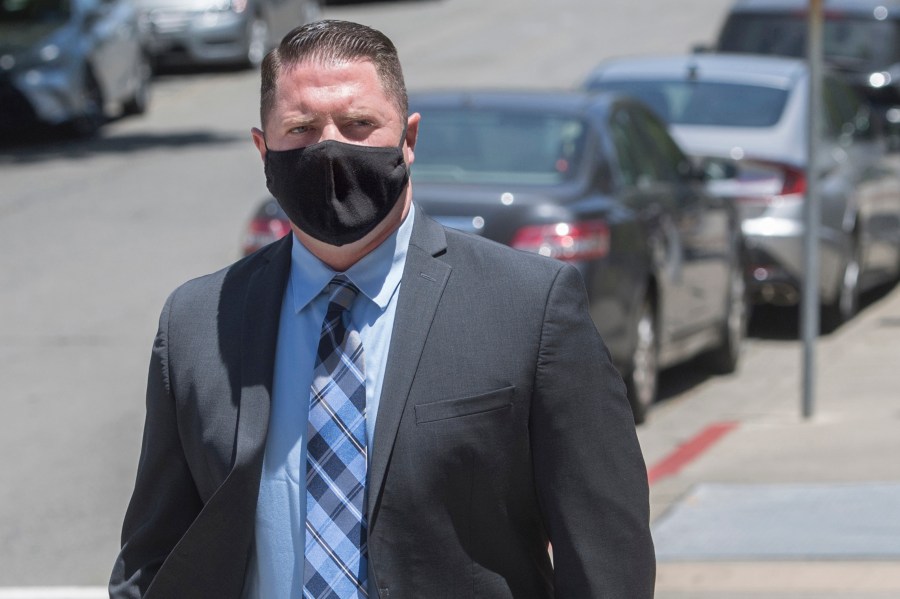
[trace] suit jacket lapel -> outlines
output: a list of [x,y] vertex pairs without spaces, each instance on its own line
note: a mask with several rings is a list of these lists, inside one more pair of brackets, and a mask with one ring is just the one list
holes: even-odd
[[289,271],[291,241],[287,239],[270,249],[267,263],[248,274],[238,266],[227,275],[221,293],[231,301],[241,301],[242,294],[246,293],[240,323],[233,310],[220,306],[219,342],[236,343],[240,334],[240,364],[229,364],[228,368],[240,368],[240,401],[233,462],[230,472],[203,508],[202,512],[167,560],[166,565],[155,578],[147,596],[155,598],[184,596],[236,598],[240,596],[254,530],[254,518],[267,432],[277,336],[282,298]]
[[271,403],[274,363],[282,300],[290,268],[291,240],[287,238],[269,251],[267,264],[250,275],[241,329],[241,389],[233,468],[214,498],[225,505],[220,506],[226,517],[220,517],[223,522],[230,522],[231,533],[218,538],[225,546],[231,546],[229,553],[240,561],[231,565],[235,572],[222,577],[235,579],[227,583],[226,588],[239,590],[243,585],[245,570],[254,532],[256,506],[266,442]]
[[376,508],[393,448],[399,425],[431,323],[451,271],[450,266],[435,257],[446,250],[446,239],[443,228],[418,210],[414,224],[401,284],[377,419],[369,470],[368,508],[367,513],[370,530],[374,525]]
[[282,300],[289,272],[292,240],[288,237],[270,250],[268,264],[252,274],[248,286],[241,333],[241,396],[234,464],[235,469],[251,463],[261,466],[269,417],[275,355]]
[[230,512],[235,531],[242,531],[240,540],[233,539],[237,547],[249,547],[249,539],[253,529],[253,516],[257,499],[269,419],[275,355],[282,299],[289,271],[291,248],[291,239],[285,239],[269,251],[266,264],[249,275],[241,326],[240,401],[233,464],[229,474],[210,502],[218,500],[232,505],[222,507]]

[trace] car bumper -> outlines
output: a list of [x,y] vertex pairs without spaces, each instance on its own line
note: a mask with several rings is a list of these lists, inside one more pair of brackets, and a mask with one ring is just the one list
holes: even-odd
[[156,61],[168,64],[205,64],[235,62],[247,57],[247,14],[211,11],[203,12],[169,11],[155,10],[142,15],[142,28],[145,32],[148,50]]
[[24,129],[38,121],[51,125],[64,123],[74,118],[84,110],[73,72],[66,69],[30,69],[3,77],[0,81],[0,98],[4,107],[0,120],[0,126],[4,129]]
[[[746,219],[741,223],[745,242],[749,292],[756,303],[766,303],[778,305],[793,305],[799,303],[805,270],[805,225],[793,219],[764,217]],[[838,286],[843,267],[845,250],[843,240],[833,231],[824,227],[820,229],[818,248],[819,252],[819,275],[818,288],[821,301],[826,302],[831,301]]]

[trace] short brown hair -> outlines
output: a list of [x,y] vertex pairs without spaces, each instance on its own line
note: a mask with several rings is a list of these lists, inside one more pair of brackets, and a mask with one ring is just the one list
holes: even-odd
[[385,94],[394,102],[402,120],[408,115],[408,98],[397,50],[389,38],[379,31],[361,24],[340,20],[322,20],[295,28],[284,37],[279,46],[267,54],[261,66],[260,118],[262,128],[265,129],[266,120],[274,105],[279,74],[307,60],[317,60],[322,62],[368,60],[373,63]]

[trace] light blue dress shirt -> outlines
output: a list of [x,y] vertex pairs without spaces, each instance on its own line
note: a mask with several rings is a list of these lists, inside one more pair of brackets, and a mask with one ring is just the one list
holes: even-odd
[[[317,259],[295,237],[293,241],[291,269],[282,304],[275,360],[272,403],[255,523],[255,545],[249,566],[244,591],[244,599],[288,599],[301,597],[303,584],[306,504],[306,443],[309,397],[315,356],[328,299],[322,291],[337,273]],[[370,253],[346,271],[346,276],[361,290],[350,311],[352,322],[359,331],[364,350],[367,407],[366,416],[368,443],[371,447],[400,284],[410,238],[415,209],[412,205],[407,217],[396,232]]]

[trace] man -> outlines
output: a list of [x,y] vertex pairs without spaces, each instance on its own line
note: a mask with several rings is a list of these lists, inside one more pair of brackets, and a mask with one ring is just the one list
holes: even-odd
[[655,564],[648,526],[648,484],[624,387],[588,315],[583,283],[573,267],[440,227],[414,206],[409,178],[421,116],[408,114],[405,88],[395,48],[380,32],[349,22],[323,21],[295,29],[263,62],[261,125],[251,133],[264,163],[268,187],[291,218],[293,234],[219,272],[184,284],[170,296],[163,311],[151,359],[144,440],[135,489],[123,526],[122,547],[109,584],[111,597],[199,598],[378,597],[382,599],[599,597],[637,599],[652,597]]

